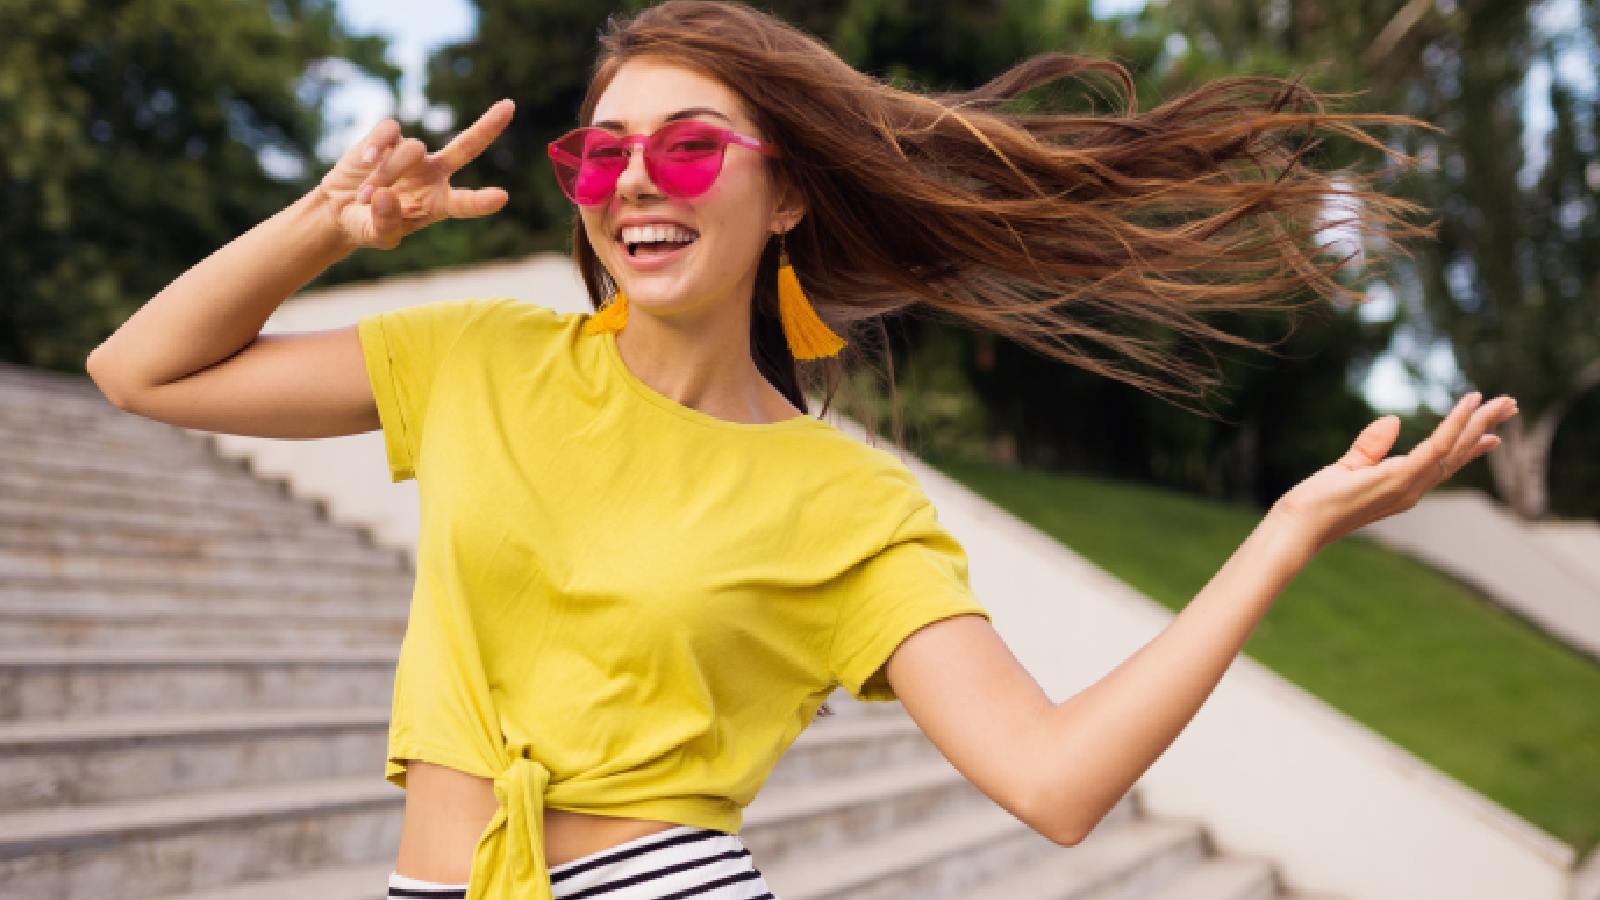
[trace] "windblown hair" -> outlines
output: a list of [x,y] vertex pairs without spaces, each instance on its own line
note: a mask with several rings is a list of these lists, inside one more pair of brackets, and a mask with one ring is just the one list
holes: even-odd
[[[1269,77],[1221,78],[1141,114],[1128,70],[1114,61],[1056,52],[1035,54],[974,90],[950,93],[909,92],[856,70],[815,37],[750,6],[706,0],[671,0],[630,15],[609,17],[579,119],[589,125],[596,102],[622,64],[642,57],[677,64],[719,80],[742,98],[752,121],[782,155],[766,160],[778,182],[800,189],[808,211],[786,239],[792,263],[817,313],[850,344],[840,356],[800,364],[790,355],[778,317],[776,236],[762,253],[752,302],[751,349],[759,370],[799,409],[809,412],[801,381],[823,381],[825,412],[854,357],[864,357],[863,328],[885,335],[881,317],[920,303],[1050,356],[1165,397],[1198,396],[1220,377],[1169,349],[1175,338],[1209,339],[1265,351],[1269,347],[1211,326],[1197,313],[1285,308],[1313,299],[1359,301],[1361,248],[1433,233],[1434,226],[1409,224],[1419,205],[1371,189],[1372,176],[1351,169],[1317,170],[1307,157],[1327,134],[1351,139],[1404,166],[1415,162],[1366,132],[1365,124],[1433,127],[1405,116],[1330,112],[1330,100],[1295,81]],[[1079,115],[1004,110],[1001,104],[1065,76],[1102,75],[1126,97],[1121,114]],[[596,310],[616,288],[577,219],[572,251]],[[1166,379],[1123,367],[1130,360]],[[1135,326],[1121,331],[1110,327],[1118,317]]]

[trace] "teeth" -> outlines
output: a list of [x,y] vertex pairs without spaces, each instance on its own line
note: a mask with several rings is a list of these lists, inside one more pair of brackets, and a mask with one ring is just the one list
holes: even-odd
[[666,241],[692,241],[698,236],[695,232],[682,226],[670,225],[648,225],[644,226],[627,226],[620,229],[620,241],[629,244],[636,243]]

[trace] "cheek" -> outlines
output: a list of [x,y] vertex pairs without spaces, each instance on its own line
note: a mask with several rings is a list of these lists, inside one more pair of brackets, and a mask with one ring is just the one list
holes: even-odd
[[612,243],[610,239],[596,222],[595,218],[589,214],[585,213],[582,219],[585,233],[592,246],[598,251],[603,252],[606,245]]
[[748,173],[725,170],[724,176],[703,195],[692,202],[695,216],[703,236],[710,235],[722,246],[747,245],[758,248],[765,239],[769,223],[766,214],[769,201],[764,182]]

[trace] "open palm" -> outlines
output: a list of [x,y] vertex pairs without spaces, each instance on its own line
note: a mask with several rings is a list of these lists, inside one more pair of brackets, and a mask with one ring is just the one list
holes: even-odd
[[1318,471],[1279,498],[1275,505],[1304,528],[1318,551],[1344,535],[1387,516],[1410,509],[1426,493],[1474,459],[1498,446],[1499,437],[1485,433],[1517,413],[1515,400],[1505,395],[1480,405],[1481,397],[1475,392],[1461,399],[1433,433],[1406,454],[1385,458],[1399,434],[1399,418],[1387,415],[1366,426],[1344,457]]
[[441,219],[484,216],[500,210],[509,198],[501,188],[469,189],[452,188],[448,179],[476,157],[503,131],[513,116],[514,103],[503,99],[492,106],[476,121],[436,153],[428,153],[425,144],[417,138],[402,139],[399,125],[392,119],[384,119],[344,154],[320,182],[340,229],[354,246],[393,249],[403,237]]

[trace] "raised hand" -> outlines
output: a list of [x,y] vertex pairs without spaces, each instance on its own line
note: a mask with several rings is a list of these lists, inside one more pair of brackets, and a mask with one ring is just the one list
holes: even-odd
[[401,139],[399,124],[386,118],[346,152],[323,178],[320,185],[340,229],[355,247],[395,248],[402,238],[440,219],[479,217],[499,211],[509,199],[503,188],[463,189],[450,187],[449,178],[484,151],[511,121],[515,103],[502,99],[436,153],[429,153],[421,140],[414,138]]
[[1374,521],[1411,508],[1426,493],[1474,459],[1499,445],[1499,436],[1485,433],[1517,414],[1516,400],[1506,395],[1480,405],[1481,395],[1475,392],[1463,397],[1429,437],[1407,454],[1385,458],[1399,434],[1399,417],[1384,416],[1366,427],[1343,458],[1317,472],[1280,497],[1274,505],[1303,531],[1316,552],[1339,538]]

